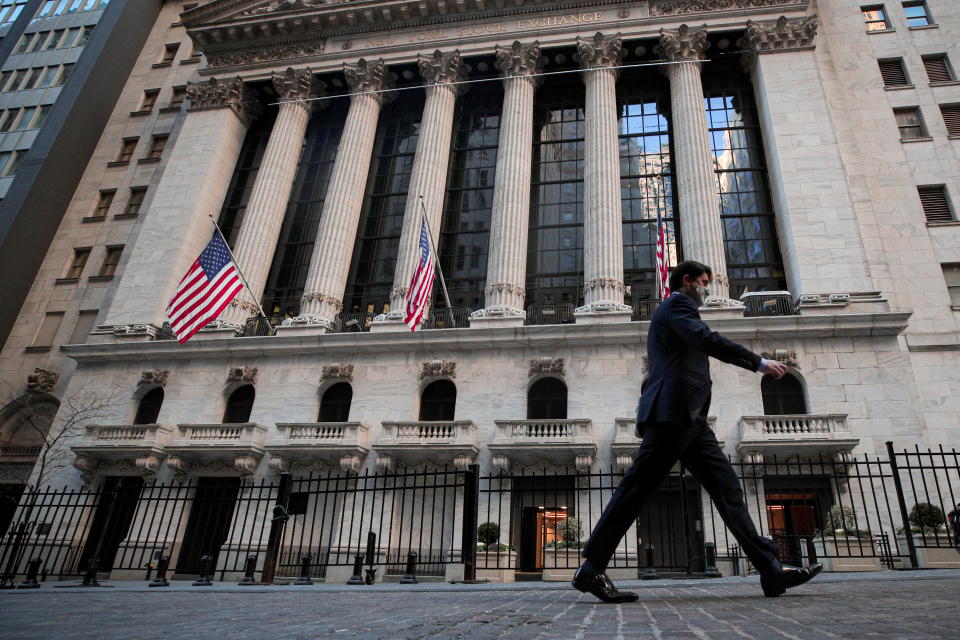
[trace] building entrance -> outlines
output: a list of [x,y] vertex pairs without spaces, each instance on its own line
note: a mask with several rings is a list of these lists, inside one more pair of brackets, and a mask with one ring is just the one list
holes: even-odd
[[96,568],[112,568],[120,544],[126,537],[135,513],[144,483],[144,478],[136,476],[125,476],[121,477],[106,477],[88,537],[79,561],[78,572],[83,573],[89,568],[91,560],[96,559]]
[[804,561],[803,539],[812,536],[820,529],[823,518],[831,503],[830,479],[823,477],[789,478],[778,478],[768,477],[766,481],[766,503],[767,521],[770,534],[781,546],[781,558],[783,562],[793,565],[801,565]]
[[176,573],[194,576],[199,575],[201,555],[211,555],[214,560],[212,567],[216,567],[216,558],[228,535],[241,482],[240,478],[222,477],[202,477],[197,480],[196,490],[183,540],[183,544],[176,566]]

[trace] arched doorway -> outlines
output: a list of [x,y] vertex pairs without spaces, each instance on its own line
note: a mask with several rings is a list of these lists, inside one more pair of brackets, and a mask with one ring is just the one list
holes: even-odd
[[228,399],[222,422],[226,424],[239,423],[245,423],[249,421],[250,416],[255,397],[255,391],[253,386],[248,384],[240,387],[233,391]]
[[348,421],[352,398],[352,388],[350,384],[346,382],[341,382],[333,385],[326,390],[321,399],[320,409],[318,417],[318,422],[344,422]]
[[428,385],[422,392],[419,421],[439,421],[454,420],[456,400],[456,387],[452,381],[446,380],[436,380]]
[[133,424],[156,424],[164,398],[164,392],[162,387],[156,387],[144,395],[141,399]]
[[803,414],[808,413],[803,386],[799,379],[788,372],[780,380],[776,380],[770,376],[763,376],[761,383],[761,390],[765,415],[780,415]]
[[552,377],[544,377],[533,383],[528,390],[527,413],[527,419],[567,419],[567,388],[562,380]]

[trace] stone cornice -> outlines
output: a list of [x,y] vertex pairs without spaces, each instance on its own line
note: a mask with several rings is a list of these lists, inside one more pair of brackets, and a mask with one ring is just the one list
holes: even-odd
[[[516,348],[548,348],[554,351],[564,346],[624,344],[644,344],[648,327],[646,322],[453,329],[437,332],[426,331],[411,333],[357,333],[274,336],[227,339],[210,339],[196,338],[182,345],[173,340],[74,345],[62,346],[61,352],[80,363],[132,361],[141,363],[156,360],[222,359],[235,360],[294,355],[316,354],[325,357],[353,357],[358,355],[409,352],[430,352]],[[802,338],[864,337],[897,336],[906,328],[910,312],[882,312],[858,314],[824,314],[775,317],[710,319],[711,328],[734,340],[741,341],[760,340],[766,345],[771,342]]]
[[243,80],[239,77],[220,80],[212,78],[208,81],[199,83],[187,82],[187,97],[190,101],[190,111],[195,111],[228,108],[232,110],[241,118],[249,121],[255,118],[261,112],[262,108],[252,90],[244,85]]

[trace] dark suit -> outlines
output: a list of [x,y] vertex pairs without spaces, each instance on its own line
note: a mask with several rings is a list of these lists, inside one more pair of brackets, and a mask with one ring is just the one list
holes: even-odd
[[582,554],[597,566],[605,568],[620,541],[675,463],[680,460],[708,492],[727,526],[755,567],[762,572],[779,569],[776,544],[759,536],[744,502],[738,478],[707,423],[712,384],[709,372],[709,356],[757,372],[761,362],[760,356],[710,330],[700,317],[697,305],[686,294],[675,292],[659,305],[652,318],[647,342],[649,375],[642,387],[637,414],[637,435],[643,438],[635,462],[628,470],[600,518]]

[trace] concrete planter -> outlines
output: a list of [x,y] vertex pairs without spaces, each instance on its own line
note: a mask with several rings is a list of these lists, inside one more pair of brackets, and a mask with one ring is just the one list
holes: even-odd
[[867,538],[829,537],[827,538],[815,538],[814,543],[819,561],[823,563],[825,571],[838,572],[848,572],[881,571],[882,567],[880,558],[875,551],[875,543],[872,537]]
[[478,551],[476,555],[476,576],[478,580],[486,580],[499,583],[514,582],[517,563],[517,553],[513,551]]
[[581,548],[573,547],[560,549],[548,548],[543,550],[543,581],[571,581],[576,570],[579,566],[581,559],[579,553]]
[[[916,548],[919,567],[931,569],[960,568],[960,553],[952,543],[950,535],[944,532],[922,534],[914,532],[913,537]],[[897,535],[897,545],[901,554],[907,554],[908,550],[906,535]],[[909,566],[909,560],[907,559],[904,566]]]

